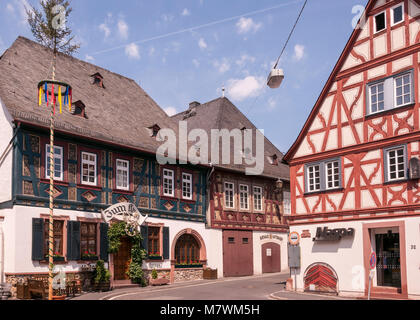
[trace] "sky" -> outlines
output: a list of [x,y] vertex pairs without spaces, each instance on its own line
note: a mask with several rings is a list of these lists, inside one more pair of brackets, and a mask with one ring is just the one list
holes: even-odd
[[[222,96],[222,88],[225,88],[225,95],[284,153],[293,145],[352,32],[352,22],[357,14],[357,6],[365,6],[368,0],[309,0],[295,31],[280,61],[279,67],[284,70],[285,78],[280,88],[271,90],[266,84],[267,77],[282,49],[304,2],[300,0],[139,0],[110,1],[97,0],[71,0],[73,10],[67,22],[81,46],[76,57],[135,80],[169,115],[184,111],[193,100],[204,103]],[[19,35],[34,39],[25,20],[25,6],[39,6],[39,0],[0,0],[0,54],[11,45]]]

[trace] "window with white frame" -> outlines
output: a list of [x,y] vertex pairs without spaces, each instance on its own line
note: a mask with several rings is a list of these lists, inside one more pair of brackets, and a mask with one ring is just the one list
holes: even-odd
[[172,170],[167,169],[163,169],[163,195],[165,196],[169,196],[174,197],[174,171]]
[[192,200],[192,174],[186,173],[182,173],[182,197],[183,199]]
[[374,21],[375,33],[379,32],[385,29],[386,29],[386,12],[384,11],[374,16]]
[[249,189],[248,185],[244,185],[240,184],[239,186],[240,204],[240,209],[247,210],[249,209]]
[[341,162],[339,158],[335,159],[329,159],[319,162],[311,164],[307,164],[305,167],[305,179],[306,183],[305,188],[305,192],[307,193],[323,191],[329,191],[340,188],[342,183],[341,176]]
[[229,182],[225,182],[224,186],[225,196],[225,207],[228,208],[234,208],[235,203],[234,202],[234,184]]
[[129,161],[120,159],[116,159],[116,188],[118,189],[125,190],[129,190]]
[[390,182],[408,178],[407,177],[407,168],[406,153],[406,149],[404,145],[399,147],[385,149],[385,172],[386,182]]
[[308,191],[310,192],[317,191],[321,190],[321,180],[320,169],[320,165],[309,165],[307,168],[307,177]]
[[391,22],[392,26],[397,24],[403,21],[404,19],[404,3],[402,3],[396,6],[391,9]]
[[398,107],[406,105],[412,103],[412,82],[411,73],[407,73],[397,77],[395,77],[395,106]]
[[291,195],[290,191],[284,191],[283,194],[283,211],[285,215],[290,215],[291,213]]
[[262,187],[256,186],[254,186],[253,189],[254,208],[255,211],[261,211],[263,210],[262,203]]
[[81,178],[81,182],[82,184],[91,185],[97,185],[97,155],[93,153],[83,152],[82,153],[82,161],[81,165],[82,167]]
[[387,78],[385,79],[368,84],[367,114],[373,114],[392,109],[409,105],[414,103],[414,98],[413,73],[413,69]]
[[340,165],[338,160],[336,161],[331,161],[326,163],[326,171],[325,169],[326,177],[326,189],[331,189],[338,188],[340,185],[340,174],[339,169]]
[[[64,177],[63,168],[63,148],[58,146],[54,146],[54,153],[53,157],[54,161],[53,160],[54,166],[54,180],[63,181]],[[48,180],[50,177],[50,146],[48,143],[46,146],[46,155],[45,153],[46,159],[45,176]]]

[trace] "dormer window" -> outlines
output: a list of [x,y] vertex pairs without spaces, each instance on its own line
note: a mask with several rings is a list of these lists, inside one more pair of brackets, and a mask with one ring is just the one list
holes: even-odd
[[375,28],[375,33],[377,33],[385,29],[386,29],[386,15],[385,11],[374,16]]
[[272,165],[276,165],[277,167],[278,163],[278,158],[276,154],[273,155],[266,158],[268,158],[268,162]]
[[72,106],[72,111],[70,112],[74,115],[76,115],[88,119],[86,112],[86,108],[84,104],[81,100],[77,100],[79,101],[74,102]]
[[159,125],[155,124],[153,126],[149,127],[148,128],[151,137],[156,137],[158,134],[161,128],[160,129]]
[[90,76],[93,78],[93,84],[98,86],[102,88],[106,88],[105,87],[103,83],[103,78],[104,80],[103,76],[99,73],[96,73]]

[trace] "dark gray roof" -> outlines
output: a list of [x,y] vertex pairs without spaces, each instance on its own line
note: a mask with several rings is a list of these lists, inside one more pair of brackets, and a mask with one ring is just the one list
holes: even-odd
[[[240,130],[244,128],[248,129],[257,130],[254,124],[227,98],[219,98],[212,101],[199,105],[193,106],[186,111],[173,116],[172,118],[178,122],[183,120],[187,122],[189,132],[193,129],[202,129],[206,131],[210,138],[210,133],[212,129],[226,129],[231,130],[236,129]],[[264,154],[264,170],[263,175],[275,178],[280,178],[289,180],[289,167],[282,163],[283,154],[265,137]],[[216,167],[227,169],[244,171],[246,166],[231,164],[229,165],[219,164]],[[275,154],[278,156],[278,165],[274,165],[269,162],[268,158]],[[233,144],[231,144],[231,156],[233,153]],[[255,154],[255,144],[253,146],[253,154]],[[189,113],[191,116],[187,117]],[[231,162],[233,162],[232,155]],[[254,141],[255,142],[255,134]]]
[[[86,107],[87,119],[74,115],[64,107],[63,114],[56,114],[56,129],[68,133],[125,146],[144,151],[154,153],[160,144],[156,139],[151,137],[148,127],[157,124],[162,128],[170,128],[177,132],[177,125],[135,81],[91,64],[60,53],[57,58],[57,64],[56,79],[70,84],[73,89],[73,102],[80,100]],[[20,36],[3,55],[0,59],[0,97],[15,120],[19,120],[33,124],[49,127],[49,109],[44,105],[39,108],[38,103],[37,83],[41,80],[51,77],[52,51],[37,43]],[[99,72],[103,77],[105,88],[94,85],[91,75]]]

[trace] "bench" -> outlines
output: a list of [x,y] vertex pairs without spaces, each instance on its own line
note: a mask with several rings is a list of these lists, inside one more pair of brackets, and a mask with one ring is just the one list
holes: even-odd
[[29,297],[32,298],[32,295],[33,293],[40,294],[44,300],[48,295],[48,285],[45,285],[45,281],[41,280],[28,279],[28,285]]

